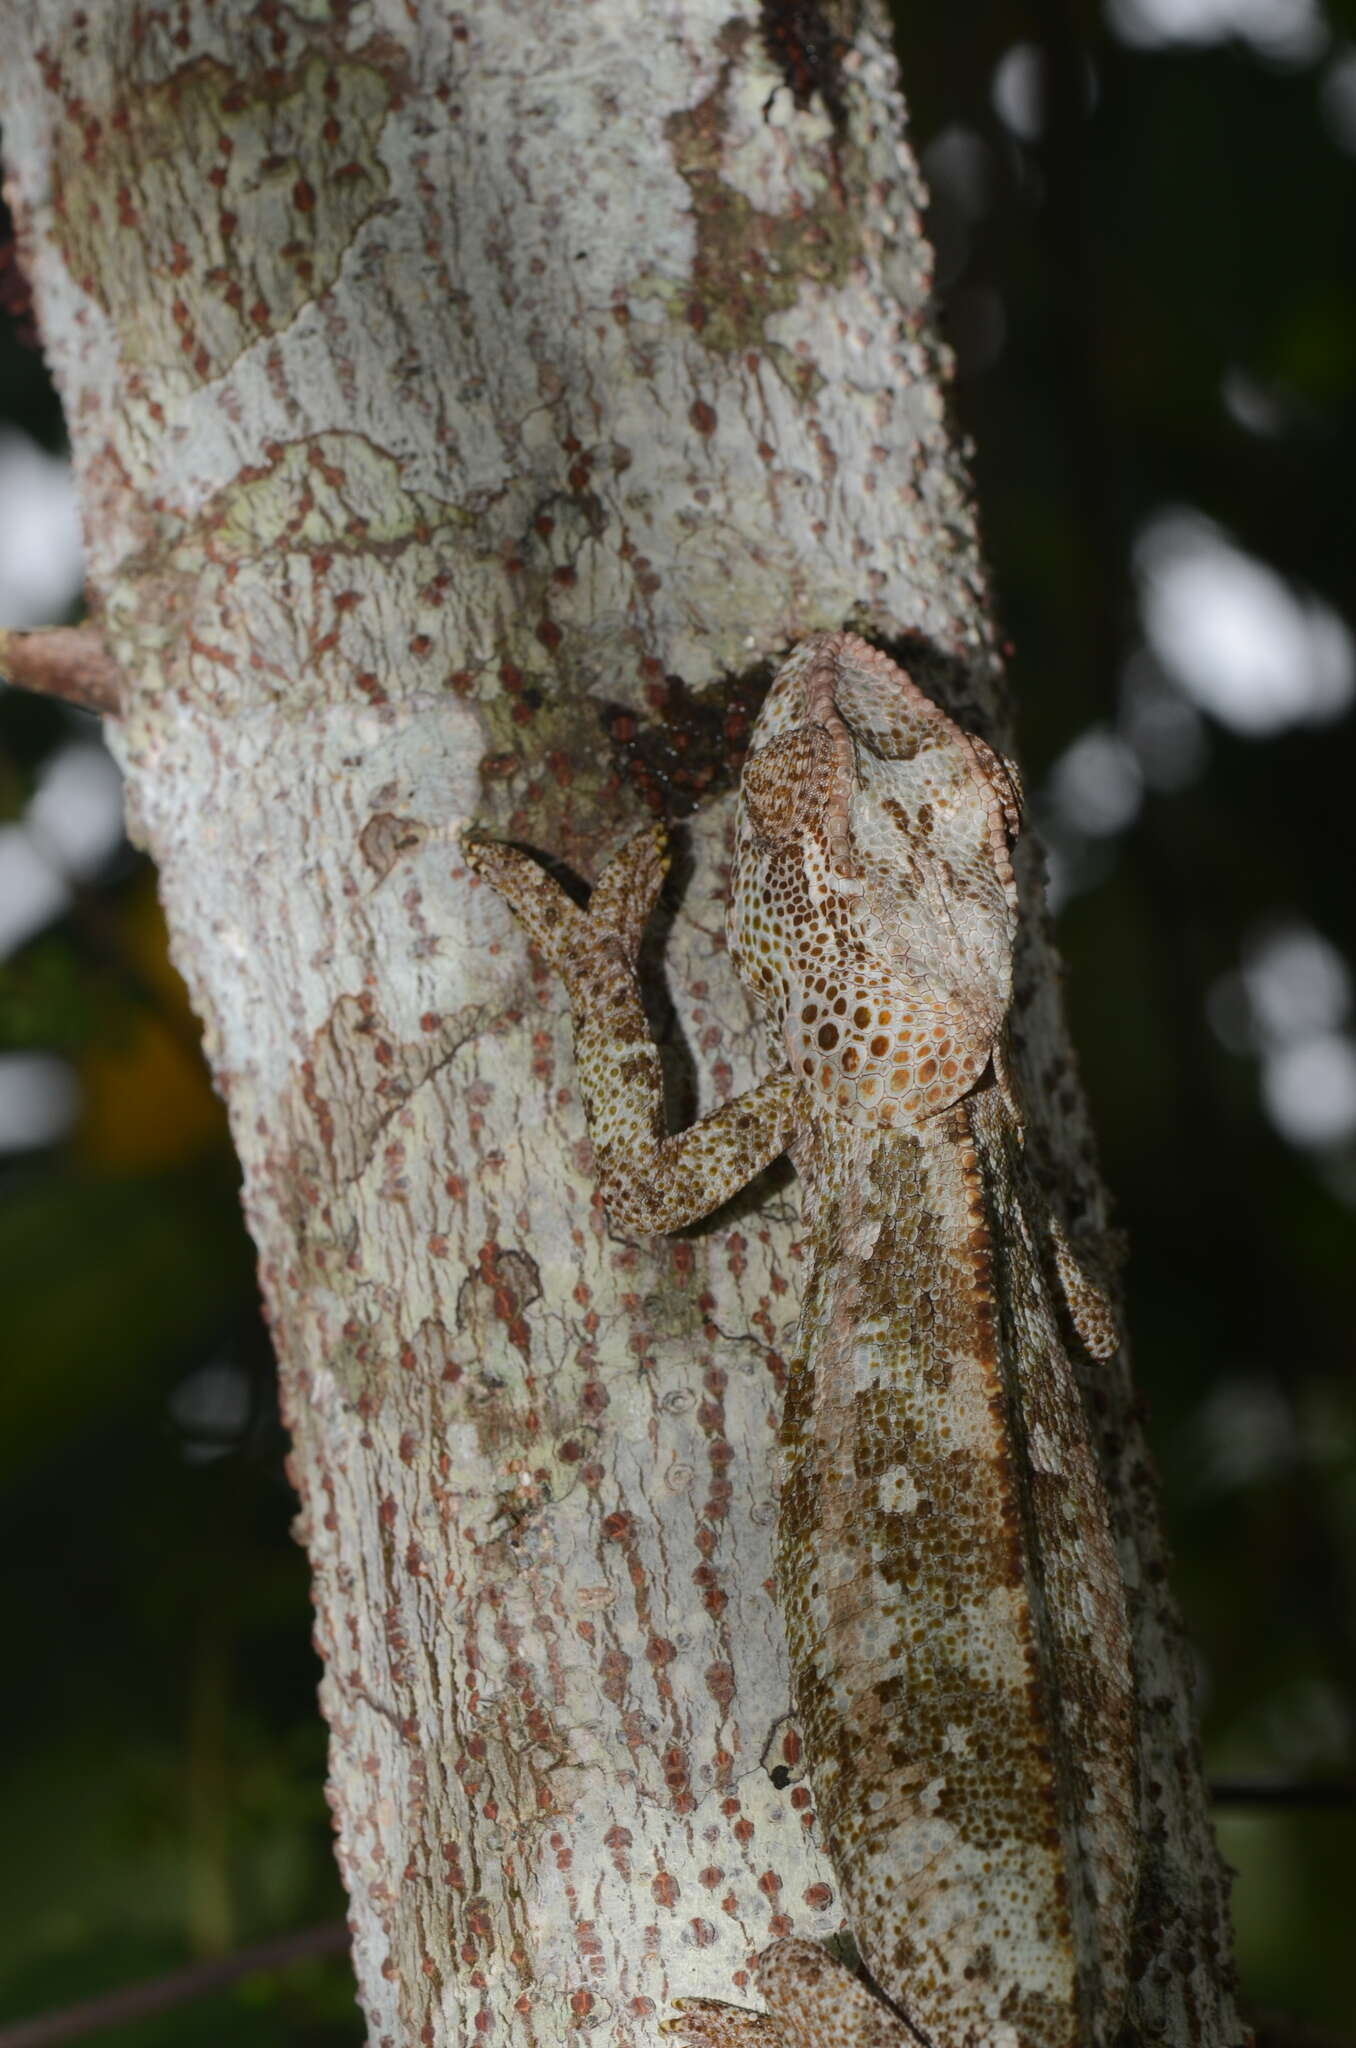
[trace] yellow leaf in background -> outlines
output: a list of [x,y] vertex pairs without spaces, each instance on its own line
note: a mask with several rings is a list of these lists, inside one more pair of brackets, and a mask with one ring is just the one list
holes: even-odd
[[200,1030],[183,982],[170,960],[166,927],[152,877],[146,875],[122,899],[115,910],[117,951],[138,988],[123,1010],[123,1030],[86,1046],[78,1064],[84,1104],[72,1139],[79,1160],[98,1169],[121,1172],[161,1169],[230,1144],[224,1108],[213,1092],[199,1044]]

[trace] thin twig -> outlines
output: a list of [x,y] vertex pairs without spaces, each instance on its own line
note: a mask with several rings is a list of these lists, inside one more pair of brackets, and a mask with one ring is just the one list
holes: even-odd
[[0,2048],[50,2048],[114,2025],[127,2023],[195,1999],[259,1971],[282,1968],[308,1957],[344,1953],[350,1934],[345,1922],[329,1922],[268,1940],[180,1970],[0,2028]]
[[1343,1807],[1356,1805],[1356,1780],[1273,1781],[1238,1779],[1217,1779],[1210,1782],[1210,1797],[1216,1806],[1225,1805],[1268,1807]]
[[30,631],[0,630],[0,672],[17,686],[73,703],[104,715],[117,715],[122,708],[122,675],[106,648],[103,637],[93,625],[75,627],[53,627]]

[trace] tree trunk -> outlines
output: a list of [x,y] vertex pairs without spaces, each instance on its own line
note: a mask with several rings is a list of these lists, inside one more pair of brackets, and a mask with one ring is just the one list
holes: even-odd
[[[171,10],[11,0],[2,94],[12,204],[68,419],[85,513],[92,612],[122,675],[112,736],[233,1125],[279,1362],[314,1591],[340,1861],[351,1896],[354,1964],[372,2042],[647,2042],[675,1995],[741,1998],[750,1954],[781,1932],[828,1935],[841,1919],[794,1770],[784,1645],[769,1585],[781,1364],[798,1312],[797,1199],[784,1176],[693,1236],[629,1241],[609,1227],[589,1174],[562,992],[461,857],[469,822],[559,855],[583,876],[651,810],[687,819],[685,873],[662,944],[681,1117],[749,1084],[764,1058],[720,937],[732,788],[764,665],[806,631],[848,623],[898,651],[963,724],[1008,742],[966,474],[946,427],[917,180],[875,5],[842,50],[801,9],[693,0],[225,7],[193,0]],[[1181,1651],[1130,1388],[1118,1364],[1092,1388],[1138,1631],[1146,1861],[1130,2039],[1233,2043],[1225,1890],[1206,1820]],[[1104,1205],[1061,1019],[1035,850],[1028,844],[1016,1037],[1040,1157],[1070,1219],[1097,1223]]]

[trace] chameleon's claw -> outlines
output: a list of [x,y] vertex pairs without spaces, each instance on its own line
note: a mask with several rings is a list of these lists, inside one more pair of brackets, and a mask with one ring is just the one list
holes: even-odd
[[538,863],[513,846],[468,832],[462,842],[468,865],[503,897],[547,963],[567,976],[573,954],[588,941],[587,917]]
[[591,929],[598,935],[606,933],[618,939],[626,958],[634,963],[646,922],[666,876],[670,863],[663,827],[655,825],[635,835],[602,869],[590,898],[587,912]]
[[469,866],[502,895],[545,960],[568,980],[578,955],[595,949],[600,939],[615,938],[628,962],[634,964],[646,920],[663,883],[669,864],[663,829],[656,825],[634,836],[604,867],[583,911],[536,861],[513,846],[468,831],[462,844]]

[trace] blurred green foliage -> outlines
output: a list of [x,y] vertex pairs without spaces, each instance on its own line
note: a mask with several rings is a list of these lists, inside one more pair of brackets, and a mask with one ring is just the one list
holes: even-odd
[[[1356,1405],[1351,1284],[1356,1167],[1351,1141],[1297,1146],[1267,1117],[1260,1049],[1219,1024],[1257,934],[1298,922],[1353,962],[1352,718],[1250,738],[1206,718],[1194,771],[1145,795],[1121,830],[1080,834],[1059,811],[1055,765],[1080,733],[1126,730],[1125,666],[1139,638],[1131,546],[1142,523],[1170,504],[1197,507],[1246,551],[1352,615],[1350,483],[1356,439],[1356,138],[1323,112],[1353,8],[1329,8],[1327,42],[1284,62],[1241,40],[1129,48],[1078,0],[900,10],[896,28],[915,141],[933,175],[939,283],[958,362],[955,411],[969,435],[1037,813],[1061,863],[1068,997],[1112,1187],[1133,1245],[1129,1308],[1199,1679],[1207,1764],[1216,1777],[1296,1780],[1356,1777]],[[125,851],[0,970],[0,1048],[59,1051],[80,1074],[85,1108],[67,1142],[0,1161],[0,1253],[8,1366],[2,1497],[10,1641],[25,1645],[0,1770],[8,1852],[0,1866],[0,2009],[29,2014],[344,1911],[331,1856],[304,1561],[287,1534],[292,1504],[225,1124],[185,1043],[192,1025],[166,959],[145,864]],[[1356,1913],[1356,1811],[1299,1807],[1221,1813],[1236,1890],[1241,1976],[1251,1999],[1329,2024],[1356,2023],[1345,1948]],[[311,1959],[102,2038],[134,2048],[233,2038],[339,2048],[361,2034],[344,1963]],[[45,760],[86,722],[60,707],[0,692],[0,815],[19,817]],[[55,448],[60,415],[34,353],[0,331],[0,411]],[[1018,44],[1034,52],[1045,97],[1036,131],[1019,138],[994,110],[994,78]],[[968,185],[936,143],[958,130]]]

